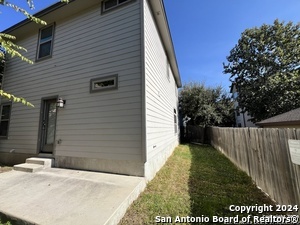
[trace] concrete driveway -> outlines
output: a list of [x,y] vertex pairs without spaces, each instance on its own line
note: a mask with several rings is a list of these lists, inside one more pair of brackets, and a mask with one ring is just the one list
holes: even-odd
[[138,196],[144,189],[146,185],[145,179],[141,177],[135,177],[102,173],[52,168],[48,168],[36,173],[29,173],[16,171],[12,171],[0,174],[0,214],[16,218],[23,221],[23,224],[62,225],[77,225],[89,224],[87,225],[117,224],[125,213],[127,208]]

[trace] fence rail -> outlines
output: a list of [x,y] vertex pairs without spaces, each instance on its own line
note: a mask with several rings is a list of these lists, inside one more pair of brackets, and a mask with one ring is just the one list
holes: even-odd
[[254,128],[224,128],[212,127],[208,129],[208,137],[209,135],[211,145],[222,152],[235,164],[249,175],[256,183],[259,187],[267,193],[280,204],[289,205],[300,205],[300,166],[292,163],[288,144],[288,140],[291,139],[300,140],[300,129]]

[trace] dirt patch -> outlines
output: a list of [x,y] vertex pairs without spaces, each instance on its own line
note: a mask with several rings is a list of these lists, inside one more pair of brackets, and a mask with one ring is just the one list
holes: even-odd
[[10,171],[14,168],[13,167],[5,166],[0,165],[0,173],[2,173]]

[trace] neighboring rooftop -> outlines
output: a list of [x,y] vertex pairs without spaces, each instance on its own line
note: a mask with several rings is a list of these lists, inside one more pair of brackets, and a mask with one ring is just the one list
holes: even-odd
[[299,108],[292,110],[282,114],[275,116],[259,122],[255,124],[259,125],[279,124],[277,125],[284,124],[300,124],[300,108]]

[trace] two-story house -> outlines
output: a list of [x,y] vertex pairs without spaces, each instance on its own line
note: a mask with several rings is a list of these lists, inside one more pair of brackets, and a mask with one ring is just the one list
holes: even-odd
[[4,31],[17,37],[17,43],[29,50],[23,55],[36,62],[32,66],[16,58],[9,58],[6,63],[3,81],[3,90],[25,98],[36,107],[32,108],[1,98],[0,161],[13,164],[24,162],[26,158],[33,156],[54,158],[56,167],[97,171],[142,176],[151,179],[164,163],[179,142],[178,115],[178,93],[177,88],[182,86],[164,7],[162,0],[74,0],[67,4],[59,2],[34,15],[48,22],[48,26],[44,26],[25,20]]
[[235,113],[235,119],[236,127],[256,127],[256,125],[252,122],[250,121],[251,117],[248,113],[249,112],[241,112],[241,111],[238,107],[238,103],[237,99],[238,95],[238,91],[235,83],[232,83],[231,87],[230,85],[230,93],[232,94],[232,98],[234,103]]

